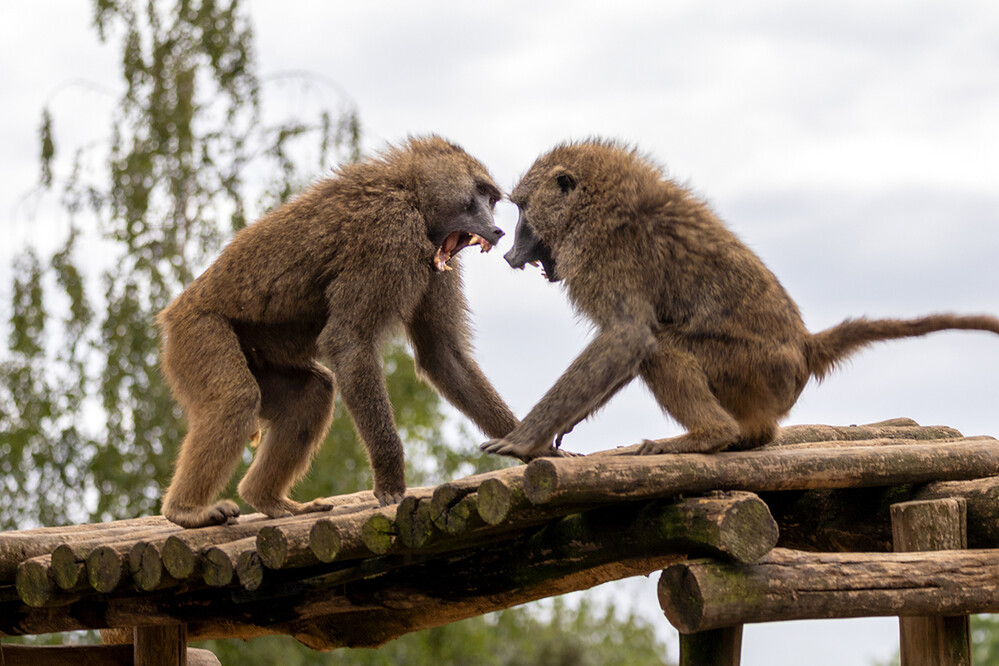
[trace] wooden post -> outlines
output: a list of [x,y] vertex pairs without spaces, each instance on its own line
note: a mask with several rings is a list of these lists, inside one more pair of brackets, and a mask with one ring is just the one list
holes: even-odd
[[[894,551],[899,552],[938,550],[962,550],[967,548],[967,509],[964,499],[951,499],[908,502],[892,505],[891,513]],[[901,666],[971,666],[969,618],[965,616],[899,617]]]
[[134,627],[134,666],[187,666],[187,624],[183,624]]
[[680,634],[680,655],[679,666],[739,666],[741,662],[742,625],[729,627],[688,634]]

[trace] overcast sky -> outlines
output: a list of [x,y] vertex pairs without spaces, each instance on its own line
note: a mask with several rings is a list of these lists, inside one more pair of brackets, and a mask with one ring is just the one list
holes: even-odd
[[[881,0],[706,2],[605,1],[469,3],[445,2],[251,2],[260,72],[309,70],[338,83],[358,107],[369,151],[414,134],[435,132],[459,143],[488,166],[507,191],[538,154],[564,140],[604,135],[633,143],[706,198],[744,241],[762,256],[798,303],[812,331],[854,316],[910,316],[939,311],[999,313],[999,8],[993,0],[941,2]],[[41,106],[50,103],[58,129],[92,142],[107,137],[114,96],[119,89],[117,48],[98,45],[89,2],[44,0],[0,5],[0,89],[3,93],[0,151],[0,298],[9,297],[9,253],[20,245],[60,235],[60,216],[30,213],[22,198],[37,181],[37,131]],[[967,434],[999,434],[999,340],[984,333],[940,333],[929,338],[882,344],[858,356],[822,385],[811,384],[786,422],[862,423],[898,416],[955,427]],[[572,314],[559,287],[548,284],[536,270],[511,271],[500,256],[509,246],[509,237],[490,255],[469,254],[464,261],[480,362],[518,414],[524,415],[586,343],[590,328]],[[892,653],[897,642],[894,619],[797,623],[746,627],[743,664],[864,664]],[[584,452],[679,433],[637,383],[565,439],[565,447]],[[627,582],[611,589],[657,623],[654,579]],[[317,99],[286,88],[269,91],[265,105],[337,105],[334,88]],[[512,233],[516,212],[508,201],[498,206],[498,224]]]

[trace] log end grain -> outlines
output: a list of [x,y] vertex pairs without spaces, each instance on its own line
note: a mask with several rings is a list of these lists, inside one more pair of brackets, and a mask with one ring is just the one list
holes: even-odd
[[104,593],[113,592],[123,580],[127,569],[127,563],[124,556],[113,548],[106,546],[101,546],[92,550],[86,559],[86,566],[88,579],[92,587],[99,592]]
[[657,589],[659,603],[669,622],[681,633],[692,633],[699,630],[703,620],[705,601],[697,578],[684,563],[670,566],[663,570]]
[[431,517],[430,500],[407,496],[398,506],[395,519],[399,540],[408,548],[419,548],[427,544],[435,534],[436,528]]
[[139,590],[150,591],[157,589],[163,579],[163,562],[158,548],[152,543],[139,542],[130,550],[129,561],[133,582]]
[[248,550],[240,553],[238,557],[236,567],[238,579],[241,586],[248,591],[253,591],[258,589],[262,583],[264,575],[264,567],[259,555],[256,551]]
[[229,585],[233,580],[235,572],[235,567],[228,553],[219,548],[213,547],[207,550],[202,559],[202,574],[205,581],[209,586],[218,587]]
[[63,544],[56,547],[51,556],[51,564],[55,582],[61,588],[67,590],[74,589],[84,580],[85,568],[83,561],[79,559],[75,550],[68,545]]
[[172,535],[166,539],[161,553],[163,565],[172,577],[178,580],[185,580],[193,576],[198,564],[198,553],[183,539],[175,535]]
[[273,569],[281,569],[287,560],[288,550],[288,538],[280,526],[269,526],[261,529],[258,533],[256,539],[256,549],[264,566]]
[[310,548],[319,561],[328,563],[334,561],[341,549],[342,542],[339,529],[335,523],[326,517],[315,522],[310,531],[309,542]]
[[38,559],[32,559],[21,562],[16,571],[15,580],[15,585],[18,595],[25,604],[35,607],[45,606],[51,599],[55,583],[50,570],[51,569]]
[[513,495],[507,483],[499,479],[487,479],[478,487],[478,512],[483,521],[490,525],[497,525],[507,518],[513,503]]
[[374,554],[384,554],[388,552],[396,541],[397,531],[393,520],[380,513],[375,513],[364,523],[361,533],[362,540],[367,548]]
[[551,459],[541,458],[530,462],[526,469],[523,482],[525,494],[530,502],[534,504],[543,504],[549,501],[554,495],[558,487],[558,468]]

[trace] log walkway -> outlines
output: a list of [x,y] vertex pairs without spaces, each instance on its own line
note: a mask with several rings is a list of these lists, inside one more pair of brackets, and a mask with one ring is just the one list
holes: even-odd
[[[865,426],[794,426],[784,429],[775,443],[754,451],[638,457],[631,446],[577,458],[547,459],[426,488],[412,488],[399,506],[380,507],[369,491],[340,497],[331,512],[279,519],[250,514],[236,524],[185,531],[159,517],[0,533],[0,637],[113,627],[104,640],[134,643],[83,648],[32,648],[0,645],[3,663],[66,663],[66,651],[74,649],[72,663],[215,663],[210,652],[183,649],[187,640],[288,634],[314,649],[378,646],[400,635],[617,579],[662,571],[657,593],[668,620],[681,631],[681,664],[738,664],[741,625],[750,622],[879,615],[907,616],[902,625],[903,663],[968,664],[967,623],[932,619],[999,609],[999,441],[899,419]],[[931,643],[906,640],[907,634],[932,635]],[[936,661],[913,657],[934,652]]]

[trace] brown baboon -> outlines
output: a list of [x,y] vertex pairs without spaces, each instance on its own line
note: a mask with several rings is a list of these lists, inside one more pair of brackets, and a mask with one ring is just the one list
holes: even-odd
[[395,427],[379,355],[387,334],[404,327],[413,346],[419,371],[445,396],[491,437],[502,437],[519,423],[470,355],[465,301],[455,254],[472,244],[487,252],[504,233],[493,222],[493,207],[502,194],[483,165],[457,146],[437,137],[413,139],[372,159],[345,166],[237,234],[214,263],[157,317],[163,334],[162,367],[174,395],[190,422],[161,511],[173,522],[190,527],[226,522],[240,513],[231,500],[211,503],[232,475],[246,442],[264,432],[254,462],[238,487],[241,498],[270,517],[329,509],[321,499],[303,505],[287,498],[292,484],[306,472],[330,425],[337,388],[368,451],[374,474],[374,493],[383,504],[399,502],[405,490],[403,448]]
[[515,268],[539,261],[550,281],[563,281],[573,305],[597,324],[597,336],[511,434],[482,444],[486,451],[527,459],[547,454],[552,442],[594,411],[637,375],[642,377],[663,409],[688,430],[683,436],[646,442],[640,453],[706,452],[758,446],[773,439],[779,419],[790,410],[810,376],[822,377],[849,354],[871,342],[920,335],[943,329],[977,329],[999,333],[999,319],[987,316],[936,315],[912,320],[849,320],[813,336],[806,330],[797,307],[765,264],[724,226],[706,205],[676,183],[665,179],[660,169],[634,151],[611,142],[597,140],[560,146],[538,159],[515,188],[510,199],[521,209],[514,246],[505,258]]

